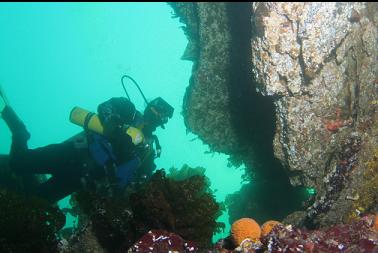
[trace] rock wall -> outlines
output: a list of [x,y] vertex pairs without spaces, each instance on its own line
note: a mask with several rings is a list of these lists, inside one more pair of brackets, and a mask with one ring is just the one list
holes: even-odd
[[[309,202],[303,215],[295,215],[296,219],[304,221],[311,225],[327,225],[344,221],[362,212],[372,211],[377,208],[377,153],[378,62],[377,32],[378,18],[377,3],[283,3],[244,3],[243,8],[233,8],[241,4],[211,3],[177,3],[172,5],[176,13],[186,25],[185,31],[190,40],[184,57],[194,61],[193,73],[186,95],[183,109],[187,127],[196,134],[215,151],[227,153],[246,163],[250,169],[261,172],[273,182],[278,183],[277,178],[284,180],[279,174],[285,170],[292,185],[316,188],[317,194],[313,202]],[[283,166],[258,159],[268,153],[271,147]],[[246,11],[250,12],[248,20],[238,18]],[[243,27],[251,27],[247,34]],[[249,57],[249,62],[244,62],[245,57]]]
[[[240,192],[228,198],[230,222],[242,216],[248,216],[253,213],[255,219],[262,222],[269,217],[281,217],[297,208],[300,203],[295,197],[289,200],[285,198],[293,192],[293,188],[290,184],[284,170],[278,160],[274,158],[272,146],[274,131],[274,107],[271,99],[256,92],[251,70],[250,49],[251,28],[250,15],[250,3],[171,3],[175,11],[185,25],[184,29],[189,41],[183,57],[193,61],[192,75],[185,95],[183,111],[187,128],[208,144],[213,152],[222,152],[230,155],[230,164],[237,165],[243,164],[246,168],[246,176],[249,180],[249,185],[244,185]],[[250,196],[244,199],[242,195]]]
[[177,3],[175,7],[176,11],[183,19],[188,24],[186,30],[189,40],[187,48],[183,56],[183,59],[193,60],[194,64],[193,71],[189,86],[185,95],[183,109],[186,126],[194,133],[199,135],[204,142],[214,149],[221,152],[227,152],[237,145],[236,141],[236,135],[230,124],[229,95],[228,89],[229,75],[228,68],[230,68],[231,39],[225,3]]
[[312,218],[321,214],[323,224],[342,220],[338,209],[351,211],[352,196],[359,196],[358,190],[364,182],[358,179],[367,169],[366,162],[373,157],[377,149],[377,84],[378,62],[377,4],[369,3],[253,3],[252,8],[254,30],[251,43],[252,51],[253,73],[259,84],[259,91],[264,94],[275,97],[277,131],[273,142],[275,154],[292,173],[291,182],[295,185],[303,185],[315,187],[318,191],[317,201],[308,210],[308,215]]

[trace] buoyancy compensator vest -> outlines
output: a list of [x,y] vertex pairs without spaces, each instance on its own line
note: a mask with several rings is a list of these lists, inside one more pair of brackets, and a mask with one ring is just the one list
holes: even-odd
[[134,180],[136,171],[140,165],[141,159],[135,154],[128,160],[122,163],[119,162],[115,154],[112,146],[110,142],[103,136],[99,134],[93,132],[88,135],[88,148],[92,158],[95,160],[98,165],[104,168],[105,176],[110,177],[116,177],[117,181],[119,187],[124,187],[131,183]]

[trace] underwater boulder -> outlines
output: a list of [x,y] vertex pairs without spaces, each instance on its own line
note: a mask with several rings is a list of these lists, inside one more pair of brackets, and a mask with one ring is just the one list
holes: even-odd
[[341,224],[332,226],[326,229],[316,230],[309,230],[303,229],[290,225],[284,225],[280,224],[275,226],[271,232],[266,236],[262,238],[265,248],[270,250],[268,251],[272,253],[289,252],[336,252],[351,252],[370,253],[378,251],[378,231],[374,229],[373,224],[375,215],[366,215],[360,219],[347,224]]
[[[369,214],[358,219],[346,224],[340,224],[321,229],[313,230],[309,230],[305,228],[295,226],[291,224],[285,224],[274,221],[269,221],[261,226],[264,227],[267,223],[270,231],[260,237],[261,241],[252,239],[247,237],[242,240],[239,244],[232,244],[230,238],[221,239],[215,245],[211,253],[255,253],[259,252],[270,253],[303,253],[322,252],[327,253],[348,252],[371,253],[378,251],[378,228],[376,227],[377,215],[373,214]],[[256,226],[245,226],[245,230],[242,234],[253,234]]]
[[192,242],[186,241],[181,237],[179,235],[162,230],[151,230],[140,238],[126,253],[157,253],[168,252],[183,253],[198,252],[198,247]]
[[75,253],[88,252],[105,253],[109,252],[102,246],[93,230],[93,225],[89,222],[84,226],[76,231],[68,240],[64,239],[60,240],[59,249],[60,249],[59,253]]
[[[376,177],[361,181],[364,174],[371,173],[365,163],[373,158],[378,146],[376,103],[378,96],[376,88],[378,69],[377,59],[378,53],[376,42],[378,37],[377,28],[377,3],[272,3],[253,3],[253,24],[255,32],[252,38],[252,51],[253,73],[259,84],[258,88],[261,93],[275,97],[276,117],[277,128],[273,145],[276,155],[288,170],[292,184],[316,188],[318,193],[314,204],[307,209],[309,223],[323,226],[344,222],[354,211],[353,202],[359,201],[354,196],[364,197],[360,189]],[[364,202],[364,209],[377,207],[377,201]]]

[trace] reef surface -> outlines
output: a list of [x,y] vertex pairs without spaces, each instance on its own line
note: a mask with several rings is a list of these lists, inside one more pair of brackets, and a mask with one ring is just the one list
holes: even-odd
[[[346,222],[365,212],[376,212],[378,207],[377,121],[378,91],[377,3],[288,3],[284,2],[265,3],[171,3],[172,7],[185,25],[184,29],[189,41],[183,58],[194,61],[192,76],[186,92],[183,111],[187,128],[197,135],[214,151],[229,154],[233,163],[245,163],[247,173],[255,184],[267,181],[271,187],[280,186],[287,194],[285,199],[290,199],[292,191],[284,181],[288,180],[291,186],[302,186],[315,189],[317,194],[300,208],[293,203],[298,212],[286,208],[289,221],[313,227],[319,227]],[[250,197],[235,205],[257,215],[262,209],[275,206],[267,202],[256,203],[257,198]],[[278,193],[266,191],[266,199],[280,200],[283,196]],[[279,165],[273,161],[279,158]],[[234,217],[243,214],[235,212]]]

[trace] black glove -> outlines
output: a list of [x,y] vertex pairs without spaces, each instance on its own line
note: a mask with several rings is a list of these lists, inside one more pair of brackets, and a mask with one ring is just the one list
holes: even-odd
[[98,106],[98,113],[100,121],[104,128],[104,134],[108,139],[112,145],[115,154],[117,158],[117,164],[123,163],[132,159],[133,155],[135,151],[135,147],[132,142],[132,138],[127,134],[124,128],[125,125],[129,125],[133,122],[136,112],[134,104],[127,99],[123,97],[115,97],[103,103]]
[[131,136],[129,136],[123,128],[118,129],[120,130],[114,131],[111,137],[109,137],[109,140],[112,145],[115,156],[116,155],[118,165],[128,161],[132,159],[135,153],[135,145],[133,144]]

